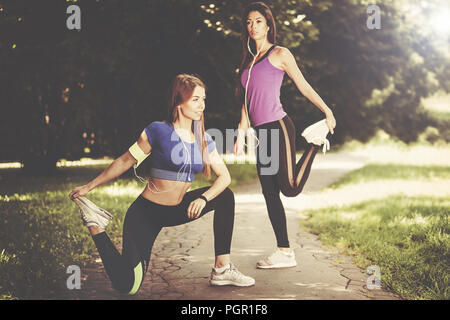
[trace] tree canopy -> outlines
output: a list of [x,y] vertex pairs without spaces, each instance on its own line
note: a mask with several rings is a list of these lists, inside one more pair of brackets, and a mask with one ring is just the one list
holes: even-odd
[[[76,1],[47,1],[1,0],[0,5],[0,87],[1,98],[0,143],[2,161],[21,161],[32,171],[50,172],[58,158],[77,159],[83,156],[118,156],[136,139],[144,127],[152,121],[164,119],[166,112],[166,93],[169,82],[174,75],[185,72],[199,74],[207,84],[206,128],[236,128],[241,108],[233,95],[242,50],[239,38],[241,13],[248,1],[233,0],[205,1],[190,0]],[[367,140],[380,128],[406,142],[413,141],[428,125],[441,126],[443,131],[446,124],[429,119],[421,104],[421,99],[438,90],[450,91],[449,63],[450,59],[449,34],[441,33],[426,24],[440,8],[445,8],[447,1],[435,1],[298,0],[282,1],[265,1],[273,11],[277,25],[277,44],[288,48],[294,55],[305,78],[333,111],[338,123],[333,141],[340,144],[348,139]],[[321,112],[299,92],[290,78],[286,75],[281,97],[284,107],[299,129],[321,118]],[[68,30],[66,8],[71,4],[79,5],[81,12],[81,30]],[[369,29],[366,24],[368,17],[367,8],[371,3],[380,7],[381,29]]]

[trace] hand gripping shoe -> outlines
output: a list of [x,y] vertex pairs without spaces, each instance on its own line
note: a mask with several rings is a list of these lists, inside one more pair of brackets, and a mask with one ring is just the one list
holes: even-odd
[[80,209],[81,214],[84,225],[88,227],[91,226],[97,226],[103,229],[106,227],[113,216],[107,211],[97,206],[92,202],[86,198],[82,196],[72,199],[75,203]]
[[323,153],[326,153],[327,150],[330,150],[330,144],[328,139],[326,138],[329,132],[329,129],[326,123],[326,119],[324,119],[308,127],[302,132],[302,136],[305,138],[308,143],[312,143],[319,146],[323,144]]

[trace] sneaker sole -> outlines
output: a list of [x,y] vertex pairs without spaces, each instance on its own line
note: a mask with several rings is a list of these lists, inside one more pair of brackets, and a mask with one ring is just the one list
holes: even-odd
[[218,286],[231,285],[241,287],[246,287],[251,286],[255,284],[255,282],[254,282],[250,284],[246,284],[238,283],[228,280],[210,280],[210,285],[214,286]]
[[307,135],[309,133],[313,130],[317,128],[317,127],[321,127],[323,126],[327,128],[328,128],[326,124],[326,119],[323,119],[315,123],[304,129],[305,130],[301,133]]
[[[93,211],[88,208],[83,201],[82,201],[78,198],[72,200],[79,208],[82,218],[84,224],[86,225],[92,223],[93,223],[97,224],[97,220],[98,220],[97,214],[93,213]],[[90,218],[94,218],[95,215],[95,219],[92,219]]]
[[272,269],[287,268],[296,267],[297,265],[297,263],[293,264],[281,263],[277,263],[279,264],[270,265],[264,266],[266,265],[257,265],[257,268],[262,269]]
[[[308,135],[309,136],[311,132],[311,131],[315,130],[319,127],[326,126],[326,119],[324,119],[310,126],[303,131],[301,135],[306,139]],[[325,136],[327,136],[329,133],[329,129],[327,133]],[[327,129],[329,128],[327,127],[326,127]]]
[[[82,212],[82,216],[86,215],[86,212],[89,212],[95,216],[91,217],[95,220],[91,220],[88,214],[83,220],[84,225],[89,227],[94,225],[99,227],[104,228],[109,224],[110,220],[112,220],[112,216],[109,212],[94,205],[90,201],[83,197],[77,197],[79,198],[72,199],[79,207]],[[85,206],[85,212],[80,208]]]
[[97,206],[89,200],[88,199],[83,197],[79,197],[79,200],[87,207],[98,215],[106,219],[110,220],[114,217],[109,212]]

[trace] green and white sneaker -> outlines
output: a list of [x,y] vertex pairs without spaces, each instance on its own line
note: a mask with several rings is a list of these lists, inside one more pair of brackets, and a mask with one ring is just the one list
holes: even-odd
[[211,272],[210,283],[211,285],[216,286],[230,285],[242,287],[251,286],[255,284],[255,280],[252,278],[243,274],[239,271],[237,269],[231,262],[223,272],[217,272],[214,267]]
[[295,267],[297,264],[294,251],[290,253],[285,253],[278,249],[272,254],[264,259],[257,262],[257,268],[264,269],[286,268],[291,267]]
[[99,227],[103,229],[107,226],[109,222],[113,217],[109,212],[99,207],[92,202],[86,198],[82,196],[72,199],[75,203],[80,209],[81,214],[84,225],[88,227],[91,226],[95,226]]

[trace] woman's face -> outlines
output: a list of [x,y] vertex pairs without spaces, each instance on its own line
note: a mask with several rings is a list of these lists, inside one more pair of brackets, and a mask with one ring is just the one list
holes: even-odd
[[267,35],[269,28],[267,24],[267,22],[264,16],[258,11],[251,11],[248,16],[247,19],[247,30],[249,35],[253,40],[257,40],[264,39]]
[[180,110],[184,117],[193,120],[201,120],[202,115],[205,108],[205,101],[206,97],[204,88],[200,86],[196,86],[191,97],[186,101],[180,105]]

